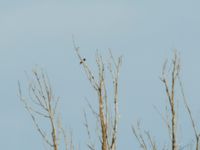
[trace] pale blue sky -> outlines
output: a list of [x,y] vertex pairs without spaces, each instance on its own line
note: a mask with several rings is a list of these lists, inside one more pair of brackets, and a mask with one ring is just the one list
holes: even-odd
[[[163,123],[153,107],[155,104],[161,111],[164,107],[163,102],[165,98],[163,86],[159,79],[164,60],[171,57],[173,53],[173,49],[177,49],[181,53],[182,65],[182,75],[184,82],[186,93],[190,100],[196,119],[200,118],[200,96],[199,91],[200,75],[199,60],[200,52],[200,1],[194,0],[170,0],[166,1],[158,0],[114,0],[85,0],[84,2],[79,0],[72,1],[66,0],[34,0],[36,1],[14,0],[6,1],[0,0],[0,78],[1,82],[0,87],[1,102],[0,109],[0,116],[1,120],[0,127],[0,144],[2,149],[9,150],[14,149],[27,150],[43,149],[41,139],[35,129],[29,116],[24,109],[17,96],[17,80],[25,81],[24,70],[31,71],[35,65],[39,65],[47,71],[52,82],[56,95],[60,96],[62,105],[64,119],[67,127],[73,130],[76,144],[80,144],[82,150],[86,149],[85,143],[87,142],[85,129],[83,125],[83,117],[82,110],[88,106],[84,99],[86,96],[91,102],[94,98],[93,91],[86,79],[73,50],[72,35],[74,35],[77,42],[81,49],[81,53],[86,56],[87,60],[90,64],[94,64],[95,49],[98,49],[106,56],[109,47],[113,50],[114,55],[123,55],[123,62],[120,81],[120,111],[121,115],[120,128],[119,149],[130,149],[139,146],[134,143],[135,139],[131,133],[130,125],[138,119],[141,119],[145,128],[152,130],[152,133],[163,145],[164,141],[161,137],[165,138],[167,134],[163,129]],[[188,129],[190,126],[187,119],[182,119],[182,130]],[[191,136],[191,131],[187,130],[187,134]]]

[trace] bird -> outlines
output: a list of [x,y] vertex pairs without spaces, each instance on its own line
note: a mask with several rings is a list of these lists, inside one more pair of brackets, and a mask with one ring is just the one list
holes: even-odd
[[80,65],[81,64],[86,61],[86,58],[84,58],[80,61]]

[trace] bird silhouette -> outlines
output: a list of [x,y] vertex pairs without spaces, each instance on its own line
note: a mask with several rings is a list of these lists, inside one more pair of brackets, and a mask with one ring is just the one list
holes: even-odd
[[81,65],[85,60],[86,62],[86,58],[83,58],[80,62]]

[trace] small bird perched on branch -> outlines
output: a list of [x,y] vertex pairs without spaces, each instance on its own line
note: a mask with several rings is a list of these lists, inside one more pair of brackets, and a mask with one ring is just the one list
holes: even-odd
[[81,65],[85,60],[86,62],[86,58],[83,58],[80,62]]

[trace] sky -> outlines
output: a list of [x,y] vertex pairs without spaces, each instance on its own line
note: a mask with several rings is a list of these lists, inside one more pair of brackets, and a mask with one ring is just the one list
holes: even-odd
[[[123,62],[120,76],[119,103],[120,117],[118,147],[119,149],[138,148],[138,144],[131,132],[131,125],[136,123],[137,120],[141,120],[141,123],[145,130],[150,130],[152,134],[159,143],[164,144],[167,136],[167,132],[160,117],[153,107],[154,105],[162,112],[164,112],[165,98],[164,87],[162,83],[159,79],[164,61],[172,58],[174,49],[177,49],[180,54],[181,60],[181,75],[189,102],[196,120],[200,117],[200,96],[199,92],[200,74],[199,64],[200,48],[200,8],[199,10],[200,1],[194,0],[170,0],[166,1],[158,0],[92,0],[87,0],[83,1],[77,0],[25,0],[14,0],[6,1],[0,0],[0,82],[0,93],[1,97],[0,114],[1,121],[0,126],[0,142],[1,148],[6,150],[15,149],[25,150],[44,149],[42,140],[35,129],[31,119],[25,110],[17,95],[17,81],[21,82],[25,95],[27,85],[25,71],[31,73],[32,69],[37,66],[43,68],[47,72],[52,84],[55,94],[61,98],[61,106],[63,119],[67,129],[72,130],[75,144],[79,145],[82,150],[86,149],[87,135],[84,126],[83,110],[88,109],[87,105],[86,98],[93,104],[95,99],[95,93],[88,82],[75,54],[72,37],[73,36],[80,49],[81,54],[86,58],[91,67],[95,69],[95,53],[97,48],[107,61],[108,57],[108,49],[112,50],[115,57],[123,55]],[[184,141],[190,141],[192,134],[191,126],[186,113],[180,117],[181,130],[180,133],[180,144]],[[90,118],[89,121],[94,126],[94,119]],[[179,113],[182,113],[183,109],[181,107]]]

